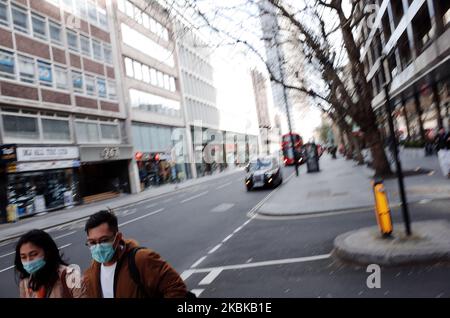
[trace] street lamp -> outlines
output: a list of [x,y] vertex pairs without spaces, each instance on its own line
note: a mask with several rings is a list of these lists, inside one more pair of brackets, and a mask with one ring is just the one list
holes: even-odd
[[385,109],[387,114],[388,122],[390,130],[392,142],[392,147],[391,151],[395,161],[396,167],[396,171],[400,193],[402,205],[402,213],[405,226],[406,233],[407,237],[411,235],[411,231],[410,218],[409,214],[405,188],[404,183],[404,177],[398,150],[399,148],[395,132],[394,124],[392,116],[391,107],[390,96],[389,92],[392,81],[391,75],[388,76],[387,70],[389,70],[388,57],[384,52],[381,58],[381,62],[382,74],[384,78],[385,105]]

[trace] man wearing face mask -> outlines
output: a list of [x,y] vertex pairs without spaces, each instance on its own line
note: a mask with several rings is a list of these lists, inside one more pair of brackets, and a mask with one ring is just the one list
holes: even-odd
[[93,260],[92,264],[86,271],[84,276],[87,287],[87,295],[91,298],[183,298],[189,296],[186,285],[176,271],[156,253],[148,249],[140,248],[134,240],[125,240],[118,228],[118,220],[112,211],[101,211],[89,217],[85,227],[87,238],[86,244],[90,249]]

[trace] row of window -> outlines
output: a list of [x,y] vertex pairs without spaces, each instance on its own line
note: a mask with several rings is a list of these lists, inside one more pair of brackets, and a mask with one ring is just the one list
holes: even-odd
[[126,71],[126,75],[135,79],[167,90],[172,92],[176,92],[176,85],[174,77],[157,70],[149,66],[127,57],[124,58]]
[[216,90],[213,86],[206,82],[182,70],[183,81],[185,93],[198,98],[206,100],[211,103],[215,104],[217,97]]
[[80,34],[68,29],[67,32],[67,41],[69,49],[76,52],[80,52],[84,55],[90,58],[94,58],[96,60],[101,62],[105,62],[111,65],[113,64],[112,52],[111,45],[89,37],[80,33]]
[[122,41],[127,45],[154,59],[167,65],[174,68],[175,63],[173,51],[167,49],[154,41],[145,35],[127,25],[123,23],[121,25]]
[[[3,132],[6,142],[21,142],[25,140],[42,142],[65,143],[73,141],[73,134],[70,127],[70,118],[67,116],[54,116],[43,113],[36,113],[30,112],[26,113],[20,112],[2,112],[2,116]],[[78,143],[118,143],[121,141],[119,124],[116,122],[110,122],[95,120],[76,119],[74,123],[76,135]]]
[[[64,90],[70,90],[67,68],[60,66],[38,59],[18,54],[17,55],[12,52],[0,49],[0,77],[15,80],[17,79],[23,82],[31,84],[37,84]],[[71,71],[72,87],[75,92],[112,100],[117,100],[117,94],[116,81],[108,80],[102,77],[96,77],[73,70]]]
[[[63,29],[61,25],[50,20],[46,17],[33,13],[29,14],[28,10],[19,6],[12,4],[10,14],[8,8],[8,4],[5,0],[0,0],[0,25],[9,26],[11,20],[14,30],[29,34],[38,39],[51,42],[58,45],[63,45]],[[67,29],[66,34],[67,43],[70,50],[77,52],[81,52],[88,57],[92,57],[99,61],[113,64],[112,57],[112,52],[111,45],[102,42],[77,33],[71,30]]]
[[108,30],[108,23],[106,10],[100,7],[96,2],[96,0],[46,0],[53,3],[57,6],[63,5],[65,10],[78,16],[92,24],[99,26],[104,29]]
[[191,72],[195,73],[203,77],[208,80],[213,81],[213,70],[212,66],[201,58],[196,55],[189,50],[182,46],[181,46],[179,51],[180,61],[181,66],[187,69]]
[[126,0],[118,0],[118,6],[119,10],[126,14],[130,18],[135,20],[138,24],[142,25],[153,33],[167,41],[169,40],[169,33],[167,29],[161,24],[151,17],[146,13],[131,2]]
[[143,111],[156,113],[167,116],[176,117],[181,117],[180,106],[180,102],[173,100],[169,99],[146,92],[134,89],[130,89],[129,91],[131,107],[136,108]]

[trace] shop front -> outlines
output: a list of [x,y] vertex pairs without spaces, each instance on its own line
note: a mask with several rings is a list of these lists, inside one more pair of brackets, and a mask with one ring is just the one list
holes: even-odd
[[174,150],[169,153],[161,153],[159,152],[153,153],[135,152],[135,158],[137,163],[141,185],[141,190],[151,187],[175,182],[179,182],[191,177],[185,173],[189,171],[189,170],[184,162],[182,156],[181,158],[177,157]]
[[124,145],[110,145],[106,146],[80,146],[80,158],[81,164],[80,169],[80,193],[83,203],[88,203],[112,198],[118,196],[122,193],[130,193],[129,170],[130,162],[133,155],[133,151],[132,146]]
[[50,147],[20,146],[11,145],[2,147],[2,158],[7,152],[9,160],[2,160],[2,172],[0,178],[0,189],[2,200],[2,221],[8,220],[12,221],[16,218],[21,218],[45,212],[72,207],[79,203],[78,188],[78,181],[79,153],[77,147]]

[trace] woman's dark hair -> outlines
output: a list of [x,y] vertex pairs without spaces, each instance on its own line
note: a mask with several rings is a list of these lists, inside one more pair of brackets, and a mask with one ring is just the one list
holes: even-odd
[[85,228],[86,233],[88,234],[89,230],[90,230],[99,226],[104,223],[108,224],[109,229],[114,233],[118,233],[118,220],[114,213],[111,209],[107,210],[103,210],[96,213],[90,216],[86,223]]
[[[16,246],[15,261],[15,267],[16,273],[19,279],[30,278],[28,287],[35,291],[39,290],[43,286],[48,289],[52,288],[59,278],[58,270],[60,265],[68,265],[63,259],[55,242],[47,232],[40,230],[31,230],[22,236],[19,240]],[[28,272],[26,272],[21,261],[20,252],[21,246],[27,243],[30,243],[44,250],[44,258],[46,263],[45,266],[36,273],[31,276]]]

